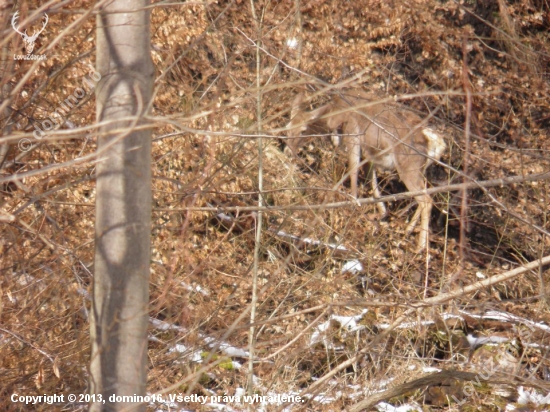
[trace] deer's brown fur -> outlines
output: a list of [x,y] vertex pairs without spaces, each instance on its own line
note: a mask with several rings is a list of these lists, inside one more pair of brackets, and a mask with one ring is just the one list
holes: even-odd
[[[339,134],[340,138],[348,153],[348,167],[351,180],[352,195],[357,198],[357,190],[358,168],[362,158],[373,164],[377,168],[397,171],[400,178],[410,191],[420,191],[426,188],[425,171],[434,159],[439,160],[446,148],[444,140],[436,133],[427,127],[419,116],[403,106],[395,103],[376,103],[377,98],[373,94],[362,91],[347,91],[340,94],[324,105],[312,111],[303,110],[303,95],[298,95],[293,102],[287,145],[294,153],[311,138],[301,134],[313,125],[315,128],[324,127],[326,131]],[[421,220],[421,229],[418,241],[418,250],[424,249],[427,245],[429,222],[433,199],[427,194],[422,194],[415,197],[419,206],[407,228],[407,232],[412,232],[420,216]],[[373,173],[373,185],[375,196],[379,196],[375,173]]]

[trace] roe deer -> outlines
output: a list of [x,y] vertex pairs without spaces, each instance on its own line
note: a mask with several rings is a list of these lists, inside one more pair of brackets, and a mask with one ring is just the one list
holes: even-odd
[[[357,187],[358,169],[362,157],[376,168],[396,170],[400,178],[409,190],[414,192],[424,190],[426,185],[425,170],[433,159],[439,160],[446,148],[444,140],[432,130],[424,126],[421,118],[403,106],[395,103],[376,103],[376,95],[360,91],[348,91],[332,98],[330,102],[312,111],[307,111],[302,107],[303,95],[299,94],[293,102],[290,123],[286,126],[289,130],[287,145],[293,154],[311,138],[300,134],[311,127],[335,133],[340,133],[340,138],[348,152],[348,169],[350,174],[352,195],[357,199]],[[427,193],[415,196],[418,207],[407,228],[407,233],[412,232],[420,216],[421,224],[417,250],[420,251],[427,247],[429,222],[432,206],[432,199]],[[375,172],[373,172],[373,186],[375,198],[380,196],[376,180]],[[382,212],[385,213],[385,209],[381,202]]]

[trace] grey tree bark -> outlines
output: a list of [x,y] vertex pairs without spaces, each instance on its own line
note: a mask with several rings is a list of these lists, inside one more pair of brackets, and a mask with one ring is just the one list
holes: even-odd
[[149,0],[113,0],[102,9],[97,21],[97,66],[101,79],[96,90],[98,122],[105,122],[99,129],[98,146],[99,161],[97,168],[95,255],[91,330],[92,350],[90,372],[91,411],[145,410],[145,405],[119,398],[112,402],[112,396],[146,395],[148,309],[149,289],[151,208],[151,130],[136,130],[136,126],[144,125],[143,115],[147,113],[152,91],[154,69],[150,55],[150,13],[145,7],[149,5]]

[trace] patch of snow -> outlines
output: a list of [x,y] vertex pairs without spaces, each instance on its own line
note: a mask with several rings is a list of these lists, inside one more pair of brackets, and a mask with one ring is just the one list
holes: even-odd
[[507,322],[514,322],[522,324],[527,326],[531,328],[535,328],[546,331],[550,332],[550,326],[543,323],[531,321],[531,320],[519,317],[510,313],[498,311],[488,311],[480,315],[472,314],[465,311],[460,311],[468,316],[479,319],[487,319],[500,321]]
[[532,404],[537,405],[535,406],[550,404],[550,393],[544,396],[536,392],[535,390],[531,391],[524,391],[523,386],[518,386],[518,398],[517,403],[521,405]]
[[471,334],[467,334],[466,338],[472,348],[475,347],[487,344],[498,344],[507,342],[511,339],[504,337],[498,336],[480,337],[476,337]]
[[422,408],[418,406],[415,406],[407,404],[397,407],[395,407],[390,404],[384,402],[380,402],[376,407],[377,410],[383,412],[405,412],[422,411]]
[[187,333],[187,331],[185,328],[157,319],[150,317],[149,320],[150,324],[156,329],[158,330],[165,331],[174,330],[183,333]]
[[293,49],[297,48],[298,44],[298,40],[295,38],[290,38],[288,39],[287,39],[286,43],[289,48]]
[[349,272],[355,275],[360,273],[363,272],[363,266],[360,261],[359,261],[355,259],[354,260],[350,260],[348,261],[342,266],[341,273],[342,274]]
[[206,403],[205,407],[206,406],[212,408],[216,408],[213,410],[217,411],[230,412],[242,412],[237,410],[236,410],[225,404],[217,403]]
[[169,352],[169,353],[173,353],[175,352],[184,354],[183,358],[188,359],[192,362],[198,363],[202,363],[203,357],[202,359],[202,354],[200,350],[197,350],[191,351],[191,349],[182,344],[175,344],[170,347]]
[[441,372],[441,369],[433,367],[425,367],[421,369],[423,370],[422,371],[426,373]]
[[183,282],[180,282],[180,285],[184,287],[187,291],[199,293],[203,295],[204,296],[210,296],[210,292],[207,290],[203,288],[199,285],[190,285],[185,282],[181,281]]
[[[226,343],[221,343],[218,348],[221,351],[226,355],[231,357],[235,357],[248,358],[249,356],[249,352],[245,350],[232,346]],[[211,348],[217,346],[216,342],[215,344],[208,345],[211,347]]]
[[[418,322],[414,321],[416,322],[409,322],[403,323],[397,326],[396,329],[413,329],[418,328],[422,326],[429,326],[435,324],[435,322],[433,321],[428,321]],[[390,324],[386,323],[382,324],[376,326],[381,329],[388,329],[390,326]]]
[[359,315],[353,316],[345,316],[331,315],[327,321],[320,324],[315,328],[310,338],[310,345],[312,346],[320,342],[322,342],[327,348],[334,349],[339,349],[332,346],[332,345],[327,338],[326,333],[329,329],[331,325],[331,321],[335,321],[339,324],[340,328],[345,330],[347,332],[352,332],[361,330],[366,327],[358,323],[369,310],[365,309]]
[[188,351],[188,349],[185,345],[181,344],[174,344],[169,350],[169,352],[175,352],[184,353]]

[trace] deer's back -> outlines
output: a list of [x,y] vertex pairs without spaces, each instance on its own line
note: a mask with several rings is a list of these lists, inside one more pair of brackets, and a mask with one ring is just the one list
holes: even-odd
[[428,139],[423,133],[422,119],[405,107],[396,103],[375,103],[377,98],[371,94],[363,92],[358,92],[353,94],[345,95],[334,100],[331,112],[337,114],[327,120],[330,129],[341,129],[344,144],[349,151],[353,145],[360,144],[363,158],[370,159],[376,166],[386,169],[394,169],[397,163],[405,161],[410,162],[418,158],[418,162],[422,162],[429,149]]

